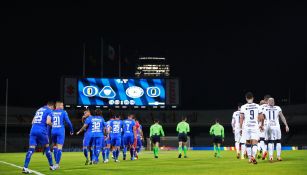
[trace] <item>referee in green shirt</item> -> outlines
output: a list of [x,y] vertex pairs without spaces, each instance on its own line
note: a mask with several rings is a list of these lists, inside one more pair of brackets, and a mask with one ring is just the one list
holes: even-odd
[[160,140],[160,136],[165,136],[164,133],[162,126],[160,125],[158,120],[156,118],[153,125],[151,125],[150,130],[150,137],[152,142],[154,146],[153,149],[155,159],[156,158],[158,158],[159,146]]
[[176,130],[178,133],[178,142],[179,140],[178,153],[179,153],[178,158],[181,158],[182,156],[182,149],[184,152],[184,158],[187,158],[187,133],[190,132],[190,128],[188,123],[186,122],[187,118],[185,117],[183,117],[182,121],[177,124],[177,126]]
[[219,124],[219,120],[217,119],[216,118],[216,122],[215,124],[211,126],[210,131],[210,135],[213,136],[214,153],[214,156],[217,157],[221,157],[220,152],[220,147],[222,143],[224,140],[224,128],[223,126]]

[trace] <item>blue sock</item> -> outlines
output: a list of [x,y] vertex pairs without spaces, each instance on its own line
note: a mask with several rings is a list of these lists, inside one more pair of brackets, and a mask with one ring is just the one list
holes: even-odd
[[95,152],[95,148],[92,148],[91,153],[91,161],[95,161],[96,159]]
[[130,148],[130,154],[131,158],[134,157],[134,148]]
[[62,153],[62,149],[58,149],[56,159],[56,164],[59,164],[61,159]]
[[92,149],[94,148],[92,148],[89,150],[90,154],[90,161],[92,161],[93,156],[92,152],[93,153]]
[[31,159],[32,154],[36,151],[35,150],[34,148],[29,148],[25,158],[24,167],[27,168],[28,168],[29,163]]
[[109,159],[110,152],[110,148],[107,148],[106,153],[106,158]]
[[102,152],[103,162],[106,158],[106,148],[103,148]]
[[128,147],[124,146],[123,153],[123,157],[126,157],[127,148]]
[[49,145],[48,147],[45,148],[45,154],[48,160],[49,164],[49,166],[53,166],[53,161],[52,156]]
[[136,151],[137,151],[138,154],[141,150],[141,146],[138,146]]
[[98,148],[95,148],[95,159],[98,163],[99,160],[99,157],[101,148],[100,147],[96,147]]
[[88,149],[87,148],[83,148],[83,152],[86,159],[88,160]]
[[119,156],[119,152],[120,152],[118,148],[116,151],[116,160],[117,160]]
[[58,149],[57,147],[53,147],[53,151],[55,162],[57,159],[56,157]]

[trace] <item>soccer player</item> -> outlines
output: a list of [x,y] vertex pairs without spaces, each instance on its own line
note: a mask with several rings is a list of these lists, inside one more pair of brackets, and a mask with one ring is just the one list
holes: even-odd
[[32,127],[30,133],[29,144],[29,148],[25,158],[24,166],[22,170],[22,173],[28,174],[32,172],[28,169],[29,162],[30,164],[31,157],[35,150],[35,148],[38,144],[43,146],[45,147],[44,151],[49,163],[49,166],[50,170],[55,170],[53,163],[52,156],[49,145],[49,141],[47,131],[48,124],[47,119],[48,116],[51,116],[52,111],[54,108],[54,103],[52,102],[48,102],[46,106],[42,107],[37,110],[35,115],[32,121]]
[[241,114],[240,119],[240,127],[241,131],[244,123],[244,128],[242,132],[243,137],[246,139],[246,148],[250,163],[257,164],[255,157],[257,153],[257,145],[259,137],[258,138],[259,133],[259,125],[258,122],[262,123],[262,126],[260,126],[261,127],[263,127],[263,118],[260,106],[257,104],[253,103],[254,98],[252,93],[250,92],[249,92],[245,95],[247,103],[245,105],[241,106],[241,111],[240,109]]
[[[265,117],[264,116],[263,123],[263,129],[260,129],[259,135],[258,150],[258,156],[256,157],[261,158],[262,156],[262,160],[266,159],[267,155],[267,150],[268,136],[267,131],[268,133],[267,121]],[[263,100],[261,100],[259,104],[262,111],[263,111],[264,107],[266,107],[268,102],[268,99],[272,96],[268,95],[265,95]],[[260,122],[259,126],[259,128],[261,124]]]
[[289,132],[289,128],[285,117],[284,116],[280,107],[279,106],[275,106],[275,103],[274,98],[269,98],[268,101],[268,105],[264,107],[263,112],[268,121],[268,136],[269,142],[268,146],[269,154],[269,159],[272,163],[273,159],[274,145],[274,143],[276,144],[277,158],[278,162],[282,160],[281,155],[281,130],[280,128],[279,117],[283,123],[284,123],[286,132]]
[[123,137],[124,149],[123,160],[126,160],[126,152],[128,148],[130,151],[131,160],[134,160],[134,155],[135,150],[134,145],[134,141],[136,138],[137,137],[136,132],[135,122],[133,118],[134,118],[134,115],[132,114],[130,114],[127,119],[123,121]]
[[53,144],[53,148],[54,156],[56,163],[54,166],[57,170],[59,168],[59,164],[61,159],[62,153],[62,148],[64,143],[65,137],[65,123],[69,125],[70,131],[70,135],[73,135],[74,133],[73,127],[70,121],[67,113],[64,109],[64,107],[63,102],[59,101],[57,101],[56,104],[56,108],[51,114],[51,121],[52,125],[51,136]]
[[77,136],[79,134],[87,128],[88,128],[89,132],[91,132],[91,143],[93,144],[89,145],[92,147],[92,158],[93,164],[97,164],[99,160],[100,151],[103,145],[102,140],[104,143],[104,139],[102,139],[104,135],[104,132],[105,122],[102,116],[101,117],[102,113],[100,109],[96,109],[95,111],[95,115],[93,116],[89,116],[85,121],[83,127],[77,132]]
[[[235,142],[235,147],[237,155],[237,159],[241,158],[240,157],[240,142],[241,138],[240,129],[240,112],[241,104],[238,104],[237,109],[238,110],[234,112],[232,116],[232,123],[231,121],[232,129],[234,134]],[[242,150],[242,146],[241,144],[241,148]]]
[[210,131],[211,132],[209,132],[211,136],[213,136],[214,155],[214,156],[219,158],[221,157],[220,152],[220,147],[222,143],[224,140],[224,127],[220,124],[218,119],[216,119],[215,122],[215,124],[211,126]]
[[160,140],[160,136],[164,137],[165,135],[162,127],[159,123],[159,120],[155,119],[153,125],[151,125],[150,130],[150,137],[154,146],[153,150],[154,154],[154,157],[157,158],[158,158],[159,146]]
[[181,123],[180,121],[177,125],[176,131],[178,132],[178,140],[179,144],[178,149],[178,154],[179,152],[178,158],[181,158],[182,156],[182,149],[184,152],[184,158],[187,158],[187,133],[190,132],[190,128],[188,123],[187,122],[186,123],[187,119],[186,117],[183,117]]
[[110,118],[106,123],[105,122],[106,127],[105,131],[106,130],[105,134],[106,132],[105,141],[105,148],[103,154],[104,152],[104,156],[105,158],[104,163],[107,163],[109,160],[109,156],[111,147],[111,143],[110,132],[111,132],[110,125],[111,121],[114,120],[114,116],[112,114]]
[[113,155],[115,162],[119,162],[118,158],[120,150],[121,142],[121,132],[123,128],[123,124],[118,115],[116,115],[114,120],[111,120],[110,125],[110,129],[111,129],[110,133],[111,139],[111,146],[115,147],[114,148],[113,153]]
[[[85,165],[88,165],[88,163],[92,164],[92,149],[90,145],[92,144],[91,141],[92,131],[91,133],[89,129],[87,129],[84,134],[83,143],[83,152],[86,159]],[[84,115],[82,117],[82,123],[84,123],[86,119],[90,116],[91,116],[91,112],[90,109],[87,109],[84,111]],[[88,156],[88,152],[90,152],[90,160],[89,162]]]
[[137,119],[135,119],[136,125],[137,141],[136,139],[135,146],[136,150],[135,152],[135,156],[138,160],[138,152],[139,154],[142,148],[142,140],[144,139],[143,135],[142,126]]

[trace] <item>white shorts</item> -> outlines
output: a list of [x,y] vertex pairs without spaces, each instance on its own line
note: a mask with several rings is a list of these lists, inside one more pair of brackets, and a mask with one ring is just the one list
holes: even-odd
[[280,140],[281,138],[281,131],[280,127],[269,127],[268,132],[268,140]]
[[234,135],[235,141],[236,142],[240,142],[241,138],[240,129],[235,129]]
[[259,140],[259,129],[244,129],[242,133],[243,137],[247,140]]

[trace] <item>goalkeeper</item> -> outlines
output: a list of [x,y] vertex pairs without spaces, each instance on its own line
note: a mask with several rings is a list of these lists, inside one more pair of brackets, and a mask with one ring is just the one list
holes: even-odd
[[211,126],[210,131],[210,135],[213,136],[214,155],[216,157],[221,157],[220,152],[220,147],[222,143],[224,140],[224,128],[223,126],[219,124],[219,120],[217,119],[216,118],[215,124]]
[[179,144],[178,149],[178,154],[179,152],[178,158],[181,158],[182,156],[182,149],[184,153],[184,158],[187,158],[187,133],[190,132],[190,128],[188,123],[187,122],[186,123],[187,119],[186,117],[183,117],[181,123],[180,121],[177,125],[176,131],[178,132],[178,140]]
[[158,120],[156,118],[153,125],[151,125],[150,130],[150,137],[152,142],[154,146],[153,149],[155,159],[156,158],[158,158],[159,146],[160,140],[160,136],[165,136],[164,133],[162,126],[160,125]]

